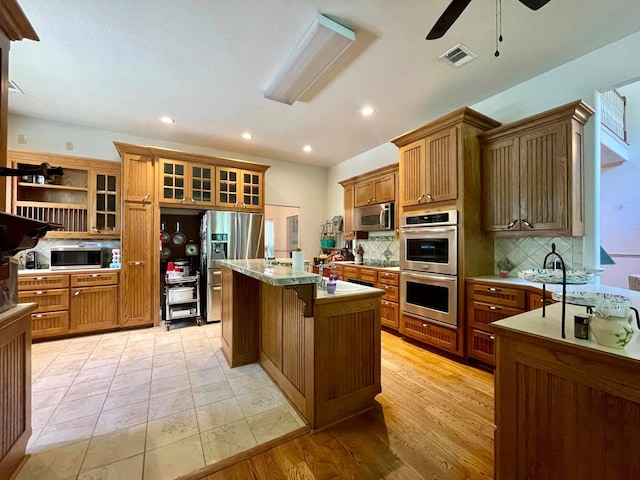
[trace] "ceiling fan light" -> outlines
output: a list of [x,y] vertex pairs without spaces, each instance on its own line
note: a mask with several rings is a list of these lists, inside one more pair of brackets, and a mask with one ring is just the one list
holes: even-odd
[[355,32],[328,18],[320,13],[314,22],[289,56],[263,92],[264,97],[272,100],[291,105],[317,80],[326,69],[330,67],[355,40]]

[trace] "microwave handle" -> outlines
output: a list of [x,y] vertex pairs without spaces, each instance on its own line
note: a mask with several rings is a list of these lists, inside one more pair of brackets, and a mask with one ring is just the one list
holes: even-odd
[[451,275],[442,275],[428,274],[418,273],[410,272],[412,273],[405,272],[401,273],[407,278],[413,278],[425,280],[429,280],[429,279],[437,281],[450,282],[457,282],[457,276]]
[[385,219],[387,210],[384,208],[382,209],[381,209],[379,217],[379,223],[382,228],[384,228],[387,226],[386,223]]

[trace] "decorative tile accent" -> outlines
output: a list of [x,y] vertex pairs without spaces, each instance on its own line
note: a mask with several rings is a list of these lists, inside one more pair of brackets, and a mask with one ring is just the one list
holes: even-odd
[[364,249],[363,259],[366,260],[382,262],[389,262],[390,266],[397,266],[399,261],[399,256],[400,242],[394,235],[388,235],[384,236],[371,236],[366,240],[353,240],[353,247],[354,251],[360,245]]
[[[512,275],[523,270],[537,268],[545,268],[542,264],[546,255],[551,252],[551,244],[556,243],[556,252],[560,254],[565,262],[567,269],[576,270],[583,270],[583,237],[525,237],[523,238],[497,238],[494,242],[494,259],[496,263],[503,258],[507,258],[517,266],[511,271]],[[495,273],[500,273],[496,264]],[[547,261],[552,261],[551,256]]]

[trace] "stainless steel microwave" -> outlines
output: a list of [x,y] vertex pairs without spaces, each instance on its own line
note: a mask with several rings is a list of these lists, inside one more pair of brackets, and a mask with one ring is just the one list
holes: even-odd
[[354,208],[354,229],[357,231],[382,231],[394,229],[394,204],[390,202],[381,204],[363,206]]
[[68,246],[70,247],[55,247],[51,248],[50,265],[50,269],[55,270],[87,269],[108,267],[110,258],[110,253],[109,248],[93,247]]

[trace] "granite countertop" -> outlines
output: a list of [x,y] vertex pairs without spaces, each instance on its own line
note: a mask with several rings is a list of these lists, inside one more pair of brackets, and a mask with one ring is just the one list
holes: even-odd
[[243,259],[239,260],[219,260],[219,264],[230,268],[234,271],[264,282],[274,286],[283,286],[301,284],[316,284],[321,282],[321,275],[311,273],[304,271],[293,271],[290,265],[276,265],[268,262],[264,259]]
[[626,358],[640,361],[640,335],[635,320],[632,323],[634,334],[629,344],[622,349],[608,347],[598,344],[591,334],[588,340],[579,339],[574,337],[574,315],[585,312],[585,307],[570,305],[566,305],[565,322],[565,332],[566,338],[562,340],[561,333],[562,303],[557,303],[546,307],[546,316],[542,318],[542,309],[526,312],[501,320],[492,323],[492,325],[512,331],[519,332],[572,345],[579,347],[592,349]]
[[331,294],[324,290],[317,289],[316,298],[318,300],[353,296],[358,295],[369,294],[384,295],[385,291],[381,289],[366,286],[349,282],[338,280],[336,283],[336,289],[335,293]]
[[18,270],[18,275],[31,275],[54,274],[67,274],[90,273],[101,273],[118,272],[121,270],[118,268],[89,268],[79,269],[59,270],[57,269],[53,270],[50,268],[46,268],[42,269],[24,269]]

